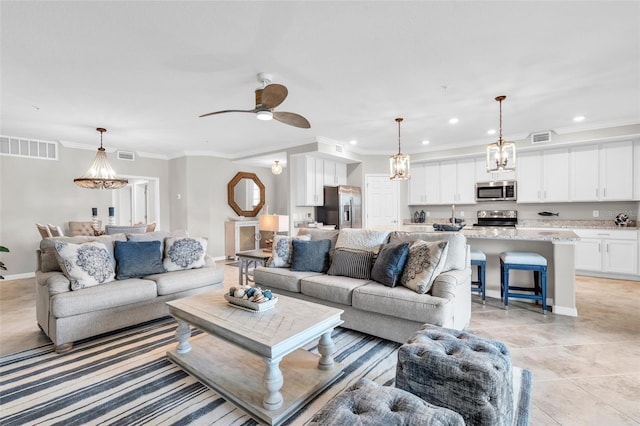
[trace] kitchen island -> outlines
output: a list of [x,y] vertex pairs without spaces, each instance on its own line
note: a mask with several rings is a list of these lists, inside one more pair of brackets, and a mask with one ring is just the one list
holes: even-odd
[[[554,314],[573,316],[578,316],[575,300],[575,242],[580,239],[573,231],[565,229],[549,230],[541,230],[514,228],[469,227],[463,228],[461,232],[465,235],[472,249],[482,250],[487,255],[486,278],[486,288],[488,297],[500,298],[500,265],[499,254],[504,251],[526,251],[539,253],[547,259],[547,294],[553,296],[546,302],[551,306]],[[526,286],[533,286],[533,276],[531,272],[515,270],[511,272],[511,281]],[[414,231],[433,232],[433,226],[405,225],[402,230],[410,232]]]

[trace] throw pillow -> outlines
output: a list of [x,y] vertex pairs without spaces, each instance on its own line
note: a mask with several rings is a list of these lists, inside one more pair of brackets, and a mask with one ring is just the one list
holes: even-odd
[[207,240],[203,238],[172,238],[165,239],[165,254],[163,264],[166,271],[172,271],[188,269],[200,268],[205,266],[205,257],[207,246]]
[[448,245],[447,241],[426,242],[422,240],[418,240],[411,244],[404,271],[401,277],[401,284],[421,294],[427,293],[430,290],[434,280],[441,272],[445,263]]
[[340,249],[336,249],[334,253],[330,268],[327,272],[328,275],[336,275],[362,279],[371,279],[371,271],[374,253],[370,251],[354,250]]
[[291,266],[292,243],[293,239],[309,241],[311,240],[311,235],[303,235],[295,237],[291,237],[279,235],[275,235],[273,240],[272,251],[272,255],[267,262],[267,267],[278,268],[287,268]]
[[119,241],[115,241],[115,256],[117,263],[116,278],[119,280],[156,274],[165,272],[162,256],[161,247],[161,242],[157,240],[155,241],[142,241],[138,242],[134,241],[123,242]]
[[115,280],[115,275],[114,268],[108,251],[105,245],[99,242],[90,242],[79,244],[74,244],[56,240],[55,245],[56,254],[63,273],[71,281],[71,290],[77,290],[98,285]]
[[293,246],[292,254],[291,269],[293,271],[322,272],[326,272],[329,265],[329,253],[332,242],[328,239],[323,240],[307,241],[294,239],[292,242]]
[[371,278],[376,281],[389,287],[395,287],[401,277],[409,252],[410,243],[398,243],[394,244],[387,244],[383,246],[373,266],[371,273]]

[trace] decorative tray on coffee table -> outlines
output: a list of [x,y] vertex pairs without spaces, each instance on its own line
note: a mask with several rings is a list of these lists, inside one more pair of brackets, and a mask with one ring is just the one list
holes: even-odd
[[[229,293],[225,293],[224,297],[226,301],[236,307],[254,312],[262,312],[272,308],[276,305],[278,298],[268,290],[263,291],[260,289],[247,286],[231,287]],[[248,299],[244,298],[246,293],[250,294]],[[240,297],[236,296],[240,292]],[[257,294],[258,300],[256,300],[256,292]]]

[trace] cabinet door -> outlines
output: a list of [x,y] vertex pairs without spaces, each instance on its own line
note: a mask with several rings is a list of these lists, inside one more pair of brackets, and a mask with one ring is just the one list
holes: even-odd
[[617,240],[607,239],[603,240],[604,252],[603,272],[610,272],[637,275],[638,271],[637,257],[638,243],[636,240]]
[[570,183],[571,201],[594,201],[598,200],[599,194],[599,159],[598,146],[593,146],[578,147],[572,148],[570,156],[571,170],[571,181]]
[[569,157],[568,148],[545,150],[542,155],[542,181],[543,183],[541,192],[542,198],[544,202],[566,202],[569,198]]
[[634,190],[633,200],[640,200],[640,141],[636,141],[633,148],[634,152],[633,171],[634,177],[633,192]]
[[441,161],[439,167],[439,195],[440,193],[439,201],[443,204],[456,204],[458,196],[457,187],[457,165],[455,160]]
[[327,160],[323,160],[323,186],[337,186],[336,171],[336,167],[337,163],[335,161]]
[[335,165],[335,169],[336,181],[337,185],[347,185],[347,165],[346,163],[336,162]]
[[425,163],[424,179],[425,199],[424,204],[440,204],[440,175],[439,171],[440,169],[438,163]]
[[456,175],[457,179],[457,191],[458,195],[457,204],[475,204],[475,185],[476,181],[475,172],[475,161],[472,157],[471,159],[459,160],[457,162],[457,171]]
[[416,164],[411,167],[411,178],[408,183],[408,205],[421,205],[425,203],[425,169],[424,164]]
[[313,179],[313,201],[310,205],[318,206],[322,206],[324,203],[323,178],[324,180],[323,163],[324,163],[323,159],[311,157],[313,161],[313,172],[314,170],[312,181]]
[[538,202],[542,201],[541,186],[541,175],[542,171],[541,156],[540,152],[530,152],[520,154],[517,158],[517,203]]
[[600,199],[609,201],[612,200],[631,200],[633,196],[633,149],[632,142],[628,142],[606,143],[601,145],[600,157],[601,161],[600,176]]
[[593,271],[602,271],[601,239],[583,238],[575,243],[575,268],[578,270]]

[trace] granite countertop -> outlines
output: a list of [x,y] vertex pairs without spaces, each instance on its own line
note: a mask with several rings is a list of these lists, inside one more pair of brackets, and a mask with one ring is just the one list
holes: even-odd
[[[572,229],[600,229],[633,230],[640,230],[637,221],[631,220],[629,226],[616,226],[613,220],[571,220],[549,219],[518,219],[517,229],[536,228],[549,228]],[[449,218],[429,218],[423,223],[416,223],[409,220],[405,220],[403,226],[409,230],[424,231],[429,230],[433,230],[433,223],[449,224]],[[466,221],[465,230],[472,229],[475,219]]]
[[556,231],[550,231],[516,228],[497,228],[484,227],[480,228],[463,228],[461,232],[468,238],[489,239],[529,240],[534,241],[569,242],[580,240],[579,236],[570,230],[560,229]]

